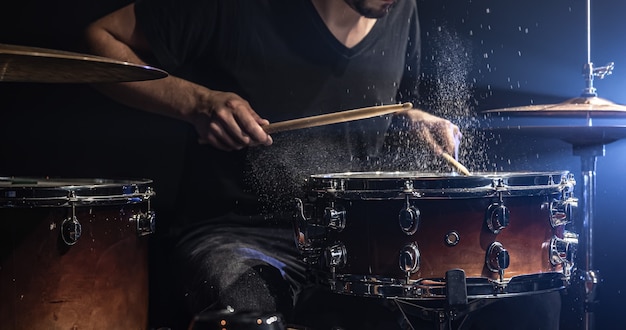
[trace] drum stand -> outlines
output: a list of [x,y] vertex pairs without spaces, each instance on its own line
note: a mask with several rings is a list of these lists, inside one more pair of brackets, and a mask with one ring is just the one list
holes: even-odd
[[589,146],[573,145],[573,154],[581,157],[581,167],[583,183],[582,200],[582,239],[579,241],[584,249],[584,255],[578,255],[576,264],[583,265],[575,270],[572,275],[572,285],[577,293],[582,295],[583,311],[584,312],[583,323],[584,329],[589,330],[593,329],[593,308],[597,303],[596,298],[597,288],[600,281],[599,271],[594,269],[593,258],[593,229],[594,207],[596,191],[596,161],[598,156],[604,156],[605,152],[605,148],[604,144],[598,144]]
[[[445,282],[446,299],[429,306],[426,302],[415,303],[409,299],[392,299],[401,314],[407,329],[415,330],[411,317],[427,321],[434,324],[434,330],[454,330],[452,322],[461,321],[467,316],[497,301],[497,299],[486,299],[482,298],[468,299],[467,286],[465,272],[461,269],[452,269],[446,272]],[[463,328],[460,324],[458,328]]]

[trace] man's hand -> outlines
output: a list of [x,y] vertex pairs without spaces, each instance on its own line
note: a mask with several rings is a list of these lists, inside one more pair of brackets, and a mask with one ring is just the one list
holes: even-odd
[[407,121],[412,132],[429,146],[435,153],[439,155],[445,152],[456,157],[460,140],[462,136],[460,132],[459,127],[448,120],[433,115],[418,109],[410,109],[398,113],[398,115],[406,117]]
[[208,143],[217,148],[226,151],[239,150],[245,147],[262,145],[267,146],[272,144],[272,138],[260,127],[270,124],[267,120],[263,119],[253,110],[248,102],[236,94],[227,92],[214,91],[210,91],[203,99],[201,103],[204,106],[196,111],[187,115],[186,120],[190,122],[195,128],[199,135],[200,143]]

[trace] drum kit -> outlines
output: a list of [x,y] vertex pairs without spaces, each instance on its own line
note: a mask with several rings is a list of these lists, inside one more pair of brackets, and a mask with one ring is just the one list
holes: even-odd
[[[575,154],[581,157],[583,180],[583,212],[581,241],[577,232],[568,230],[574,220],[571,210],[577,206],[574,175],[568,171],[507,173],[471,173],[450,155],[443,155],[454,169],[454,173],[392,172],[356,172],[313,174],[306,183],[306,194],[297,198],[298,214],[294,222],[294,238],[304,260],[324,284],[337,294],[389,299],[408,314],[440,320],[439,329],[447,329],[451,322],[501,298],[556,291],[579,284],[586,306],[594,303],[600,273],[594,269],[592,248],[593,208],[595,192],[595,165],[597,157],[604,155],[604,145],[626,137],[626,108],[596,96],[592,79],[610,74],[613,66],[594,68],[590,60],[585,66],[587,87],[582,96],[557,104],[498,109],[484,112],[484,129],[540,135],[562,139],[572,145]],[[147,328],[147,247],[145,237],[153,232],[155,215],[150,203],[153,192],[151,180],[99,180],[0,177],[0,211],[8,221],[10,239],[3,240],[0,278],[0,328]],[[78,53],[0,44],[0,82],[83,83],[106,83],[162,79],[169,74],[156,68]],[[270,133],[373,117],[413,107],[410,103],[360,109],[272,124],[264,128]],[[585,327],[592,328],[591,311],[585,308]],[[577,252],[579,245],[585,248],[582,258]]]

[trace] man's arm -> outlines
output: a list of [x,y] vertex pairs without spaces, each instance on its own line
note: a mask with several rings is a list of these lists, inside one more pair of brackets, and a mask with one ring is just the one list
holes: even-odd
[[[248,102],[234,93],[215,91],[171,75],[162,79],[146,81],[111,84],[99,84],[95,86],[99,91],[123,104],[143,110],[171,117],[191,123],[199,134],[199,138],[222,150],[236,150],[251,145],[268,145],[272,143],[271,137],[262,130],[261,125],[268,125],[267,120],[262,119],[250,106]],[[86,39],[89,50],[92,54],[137,64],[146,64],[138,54],[150,53],[149,43],[137,24],[134,11],[134,4],[130,4],[90,24],[86,31]]]

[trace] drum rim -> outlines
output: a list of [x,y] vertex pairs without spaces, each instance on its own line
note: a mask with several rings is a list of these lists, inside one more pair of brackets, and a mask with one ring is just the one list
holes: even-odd
[[508,196],[542,196],[557,193],[573,183],[569,170],[543,172],[484,172],[469,176],[453,175],[444,173],[407,171],[403,172],[348,172],[311,175],[307,183],[309,191],[316,194],[329,195],[336,197],[350,199],[376,200],[397,199],[409,198],[440,199],[495,196],[501,194]]
[[330,179],[365,180],[411,179],[414,180],[435,180],[439,179],[460,180],[473,180],[479,178],[507,178],[520,177],[558,175],[565,175],[570,172],[567,170],[555,170],[553,171],[532,171],[510,172],[474,172],[468,176],[455,173],[433,172],[409,171],[368,171],[358,172],[360,171],[335,172],[315,174],[310,175],[310,178],[315,180]]
[[151,186],[153,181],[149,179],[117,179],[95,178],[71,178],[25,177],[0,177],[0,207],[19,207],[52,206],[96,205],[113,204],[135,204],[147,200],[155,194]]

